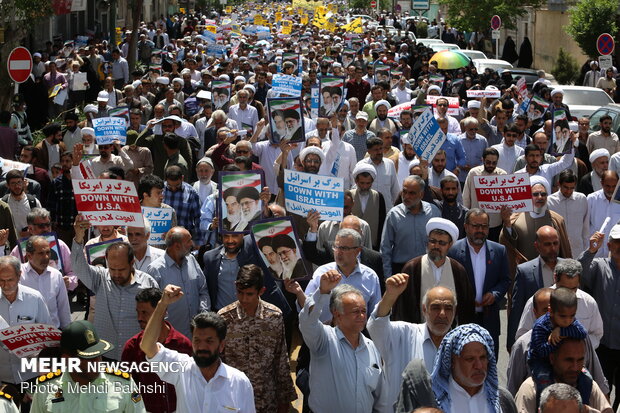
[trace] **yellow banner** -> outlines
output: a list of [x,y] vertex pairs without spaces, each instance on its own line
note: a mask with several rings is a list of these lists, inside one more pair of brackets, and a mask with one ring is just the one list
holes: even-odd
[[306,14],[302,14],[300,18],[300,23],[306,25],[307,25],[309,20],[309,16]]
[[179,8],[179,10],[181,14],[185,14],[185,8]]
[[228,14],[232,14],[233,9],[232,6],[227,6],[226,9],[226,13]]
[[338,11],[338,6],[335,4],[329,4],[328,6],[328,10],[334,13],[337,13]]
[[292,5],[292,7],[298,8],[302,8],[305,10],[314,10],[316,6],[321,6],[323,5],[322,1],[318,1],[316,2],[312,0],[293,0]]
[[275,21],[276,23],[281,21],[282,19],[282,12],[276,12],[275,15]]
[[292,30],[292,26],[284,26],[283,24],[282,29],[282,34],[290,35]]
[[363,33],[362,22],[363,24],[361,17],[360,17],[353,20],[349,23],[342,26],[340,27],[343,29],[347,32],[359,33]]
[[257,25],[263,25],[263,19],[261,15],[257,14],[254,17],[254,24]]
[[210,32],[215,33],[213,34],[217,33],[217,27],[212,25],[207,25],[209,26],[205,26],[205,29]]

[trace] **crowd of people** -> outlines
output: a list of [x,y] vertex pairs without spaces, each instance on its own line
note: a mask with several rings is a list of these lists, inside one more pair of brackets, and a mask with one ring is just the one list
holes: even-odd
[[[33,51],[33,72],[14,97],[12,112],[0,112],[0,157],[14,162],[0,184],[0,321],[4,327],[27,323],[49,324],[63,330],[59,347],[44,350],[55,357],[76,357],[82,360],[180,362],[190,366],[186,371],[134,373],[24,372],[16,355],[0,348],[0,405],[35,412],[67,411],[180,412],[289,412],[292,402],[302,396],[304,412],[584,412],[614,412],[620,401],[620,317],[620,207],[615,200],[620,166],[620,142],[607,115],[592,126],[587,118],[573,118],[560,87],[550,84],[543,71],[526,92],[510,71],[478,73],[473,65],[447,70],[432,59],[433,51],[406,36],[411,27],[392,15],[395,32],[341,17],[331,5],[307,8],[275,3],[233,6],[226,13],[192,12],[141,24],[137,33],[124,32],[121,43],[79,39]],[[143,207],[170,209],[173,223],[159,244],[149,241],[153,225],[119,227],[89,222],[76,206],[72,180],[87,178],[85,164],[94,178],[132,181]],[[343,178],[343,220],[323,221],[315,210],[302,217],[286,208],[284,170]],[[533,211],[481,210],[474,183],[476,176],[497,176],[516,173],[529,174]],[[290,215],[298,242],[262,245],[247,233],[254,221]],[[429,107],[446,139],[432,159],[420,159],[415,148],[416,120]],[[264,190],[224,191],[218,185],[220,173],[259,170],[265,181]],[[113,116],[126,118],[126,143],[98,144],[93,120]],[[300,97],[301,116],[286,112],[278,119],[270,119],[271,98]],[[74,394],[67,385],[128,383],[133,390]],[[299,94],[284,96],[272,86],[276,73],[302,79]],[[583,83],[609,88],[617,68],[600,71],[593,64]],[[342,78],[343,88],[330,87],[319,111],[312,97],[322,78]],[[499,384],[497,359],[508,350],[507,384]],[[104,257],[90,261],[86,247],[109,241]],[[71,305],[84,304],[87,320],[72,321]],[[461,39],[463,34],[443,24],[440,32]],[[24,382],[41,385],[40,391],[24,392]],[[136,42],[134,60],[128,57],[132,37]],[[500,349],[500,334],[506,335],[506,349]],[[553,117],[563,111],[566,125]],[[507,308],[507,325],[499,316]],[[130,73],[128,59],[138,62]]]

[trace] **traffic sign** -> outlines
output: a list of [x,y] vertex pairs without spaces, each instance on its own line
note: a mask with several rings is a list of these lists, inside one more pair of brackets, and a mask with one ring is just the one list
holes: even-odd
[[372,0],[370,4],[373,9],[377,7],[377,2],[374,0]]
[[492,34],[491,38],[494,40],[496,40],[500,39],[500,31],[498,30],[492,30]]
[[608,68],[613,67],[612,55],[601,55],[603,56],[599,56],[598,60],[599,62],[599,66],[601,70],[605,70]]
[[498,15],[494,15],[491,19],[491,28],[494,30],[499,30],[501,26],[501,19]]
[[613,53],[614,47],[615,45],[613,37],[607,33],[603,33],[598,37],[597,42],[597,48],[598,52],[602,55],[609,55]]
[[415,10],[429,10],[430,8],[430,0],[412,0],[412,9]]
[[12,80],[17,83],[22,83],[26,81],[31,73],[32,67],[32,57],[28,49],[21,47],[17,47],[11,51],[7,63],[8,72]]

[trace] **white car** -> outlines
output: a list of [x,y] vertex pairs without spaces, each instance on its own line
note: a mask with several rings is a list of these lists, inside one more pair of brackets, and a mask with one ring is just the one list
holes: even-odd
[[572,116],[578,119],[585,116],[589,118],[595,111],[601,107],[614,103],[612,99],[602,89],[591,87],[579,86],[557,85],[564,91],[563,98],[563,103],[568,105]]
[[463,49],[460,50],[460,52],[468,57],[472,60],[477,59],[488,59],[486,55],[482,52],[477,50]]
[[437,43],[426,46],[429,47],[435,52],[438,52],[446,50],[461,50],[459,46],[455,44],[447,43]]
[[495,71],[498,71],[498,69],[512,69],[513,65],[506,61],[497,59],[473,59],[472,62],[476,68],[478,73],[482,74],[485,69],[489,68]]

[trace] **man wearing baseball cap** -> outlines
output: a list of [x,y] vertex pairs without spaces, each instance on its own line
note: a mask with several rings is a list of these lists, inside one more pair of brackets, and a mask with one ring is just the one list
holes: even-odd
[[103,355],[114,349],[114,345],[107,341],[99,338],[92,324],[84,319],[70,323],[61,333],[60,347],[63,358],[79,358],[81,372],[58,371],[40,376],[37,380],[37,390],[34,394],[30,413],[55,412],[69,412],[74,413],[96,410],[132,413],[137,412],[146,412],[142,398],[138,391],[136,386],[129,373],[107,369],[104,373],[96,371],[89,371],[88,362],[101,362]]

